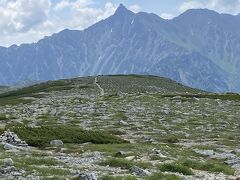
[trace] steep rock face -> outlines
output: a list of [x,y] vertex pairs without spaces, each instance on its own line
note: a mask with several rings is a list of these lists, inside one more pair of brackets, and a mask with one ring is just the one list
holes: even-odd
[[[198,88],[214,90],[215,91],[228,91],[228,86],[227,81],[228,83],[227,74],[225,73],[209,59],[197,53],[192,53],[186,54],[188,53],[178,56],[174,56],[163,59],[160,63],[156,65],[156,68],[152,71],[155,72],[161,72],[162,75],[167,77],[171,77],[176,80],[176,81],[181,82],[184,84],[188,84],[189,86]],[[169,63],[169,59],[171,59],[171,64]],[[174,66],[171,65],[174,64]]]
[[[240,74],[237,70],[240,66],[239,51],[240,42],[238,39],[240,36],[237,31],[238,25],[234,25],[239,21],[239,16],[221,15],[209,10],[191,10],[172,20],[165,20],[153,14],[143,13],[139,13],[135,14],[127,9],[121,4],[115,14],[105,20],[99,22],[83,31],[65,30],[59,33],[45,38],[34,44],[26,44],[19,46],[12,46],[8,48],[0,48],[0,84],[7,85],[12,84],[27,79],[40,81],[45,80],[51,80],[76,76],[83,76],[103,74],[150,74],[168,77],[173,79],[186,85],[212,91],[240,91],[240,84],[237,80]],[[224,22],[225,22],[231,21],[225,29]]]
[[192,51],[196,51],[212,60],[216,64],[221,68],[227,72],[233,75],[240,76],[240,70],[239,72],[240,64],[240,32],[240,16],[235,16],[224,14],[219,14],[213,11],[205,9],[196,10],[189,10],[183,14],[169,22],[169,26],[176,30],[172,32],[176,36],[172,40],[176,42],[180,45]]

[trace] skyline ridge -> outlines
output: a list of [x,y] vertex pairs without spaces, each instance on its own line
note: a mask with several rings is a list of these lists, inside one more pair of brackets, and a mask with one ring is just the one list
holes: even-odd
[[119,10],[122,11],[127,11],[136,14],[142,13],[153,14],[157,16],[161,19],[168,21],[170,21],[178,18],[190,12],[192,13],[195,12],[209,12],[214,13],[220,15],[226,15],[234,17],[240,17],[240,13],[236,15],[225,13],[220,13],[214,10],[213,10],[206,8],[199,8],[189,9],[184,12],[183,12],[177,16],[171,19],[165,19],[161,17],[157,14],[150,12],[146,12],[142,11],[135,13],[129,9],[122,3],[120,3],[114,13],[114,14],[108,17],[93,24],[87,27],[82,30],[76,29],[65,28],[65,29],[58,31],[60,32],[55,32],[49,35],[43,37],[34,42],[28,43],[22,43],[18,45],[19,44],[13,44],[9,46],[0,46],[0,48],[9,48],[13,46],[17,46],[18,47],[22,45],[26,45],[38,43],[39,41],[49,37],[53,35],[55,35],[65,31],[65,30],[76,31],[84,31],[93,26],[99,22],[109,18],[110,17],[116,14]]

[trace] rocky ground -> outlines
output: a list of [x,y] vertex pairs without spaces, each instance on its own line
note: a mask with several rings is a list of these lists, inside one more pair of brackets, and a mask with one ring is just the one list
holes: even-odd
[[[50,81],[48,86],[40,90],[35,88],[34,92],[24,91],[7,95],[0,97],[0,122],[3,134],[0,138],[1,143],[0,152],[0,178],[5,179],[104,179],[115,180],[150,179],[237,179],[240,175],[240,101],[239,95],[207,95],[203,92],[182,87],[175,84],[171,85],[165,83],[152,83],[156,80],[139,80],[123,77],[90,77],[76,79],[67,84],[54,86]],[[40,147],[25,145],[30,143],[20,134],[11,131],[11,125],[19,123],[33,128],[50,126],[55,127],[60,125],[77,127],[87,130],[106,132],[127,141],[126,143],[118,143],[104,144],[91,142],[77,143],[69,143],[61,139],[52,139],[48,146]],[[10,131],[4,133],[4,130],[8,127]]]

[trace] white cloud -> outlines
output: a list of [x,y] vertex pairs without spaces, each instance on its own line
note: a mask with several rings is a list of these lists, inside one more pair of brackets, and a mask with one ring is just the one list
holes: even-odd
[[240,0],[189,0],[185,2],[179,7],[179,11],[182,12],[183,12],[189,9],[204,8],[205,8],[209,9],[214,10],[220,13],[227,13],[235,15],[240,13]]
[[171,19],[175,17],[173,14],[167,13],[164,13],[160,14],[160,17],[164,19]]
[[166,12],[160,14],[160,18],[161,17],[165,19],[171,19],[188,10],[189,9],[203,9],[205,8],[216,11],[216,12],[229,14],[236,15],[240,13],[240,0],[185,0],[185,2],[184,2],[178,7],[177,8],[175,12],[170,12],[172,13]]
[[45,21],[46,20],[48,11],[50,7],[50,1],[48,0],[39,0],[34,2],[34,0],[9,0],[11,1],[4,0],[0,0],[0,25],[1,33],[7,35],[13,32],[20,32],[27,31],[31,28]]
[[188,2],[183,2],[179,8],[179,11],[182,12],[183,12],[189,9],[202,8],[204,7],[202,6],[204,6],[202,2],[196,1],[186,1]]
[[141,7],[139,5],[136,4],[132,5],[128,8],[135,13],[137,13],[141,11]]
[[70,2],[66,0],[63,0],[59,2],[59,4],[58,2],[54,8],[55,11],[60,11],[64,9],[64,8],[68,8],[70,6]]
[[104,19],[112,15],[113,15],[116,10],[118,6],[119,5],[115,4],[109,2],[105,4],[105,7],[102,13],[97,17],[97,21]]
[[[98,21],[106,18],[113,14],[119,5],[110,2],[106,3],[103,8],[97,7],[95,5],[96,0],[58,0],[55,4],[50,0],[0,0],[0,42],[0,46],[9,46],[13,44],[19,44],[24,43],[35,42],[43,37],[60,31],[67,28],[70,29],[77,29],[81,30],[89,26]],[[129,7],[132,11],[138,12],[141,8],[137,5],[133,5]]]
[[38,37],[42,30],[39,29],[39,31],[37,34],[36,29],[40,27],[47,21],[49,12],[51,7],[51,3],[50,0],[37,0],[39,1],[33,0],[0,0],[0,30],[1,28],[0,35],[0,45],[10,45],[15,43],[26,42],[31,39]]

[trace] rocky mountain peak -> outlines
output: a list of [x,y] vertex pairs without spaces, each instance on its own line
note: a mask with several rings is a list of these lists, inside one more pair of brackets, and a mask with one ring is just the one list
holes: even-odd
[[120,4],[114,14],[116,16],[123,16],[127,14],[132,14],[133,12],[128,9],[122,4]]

